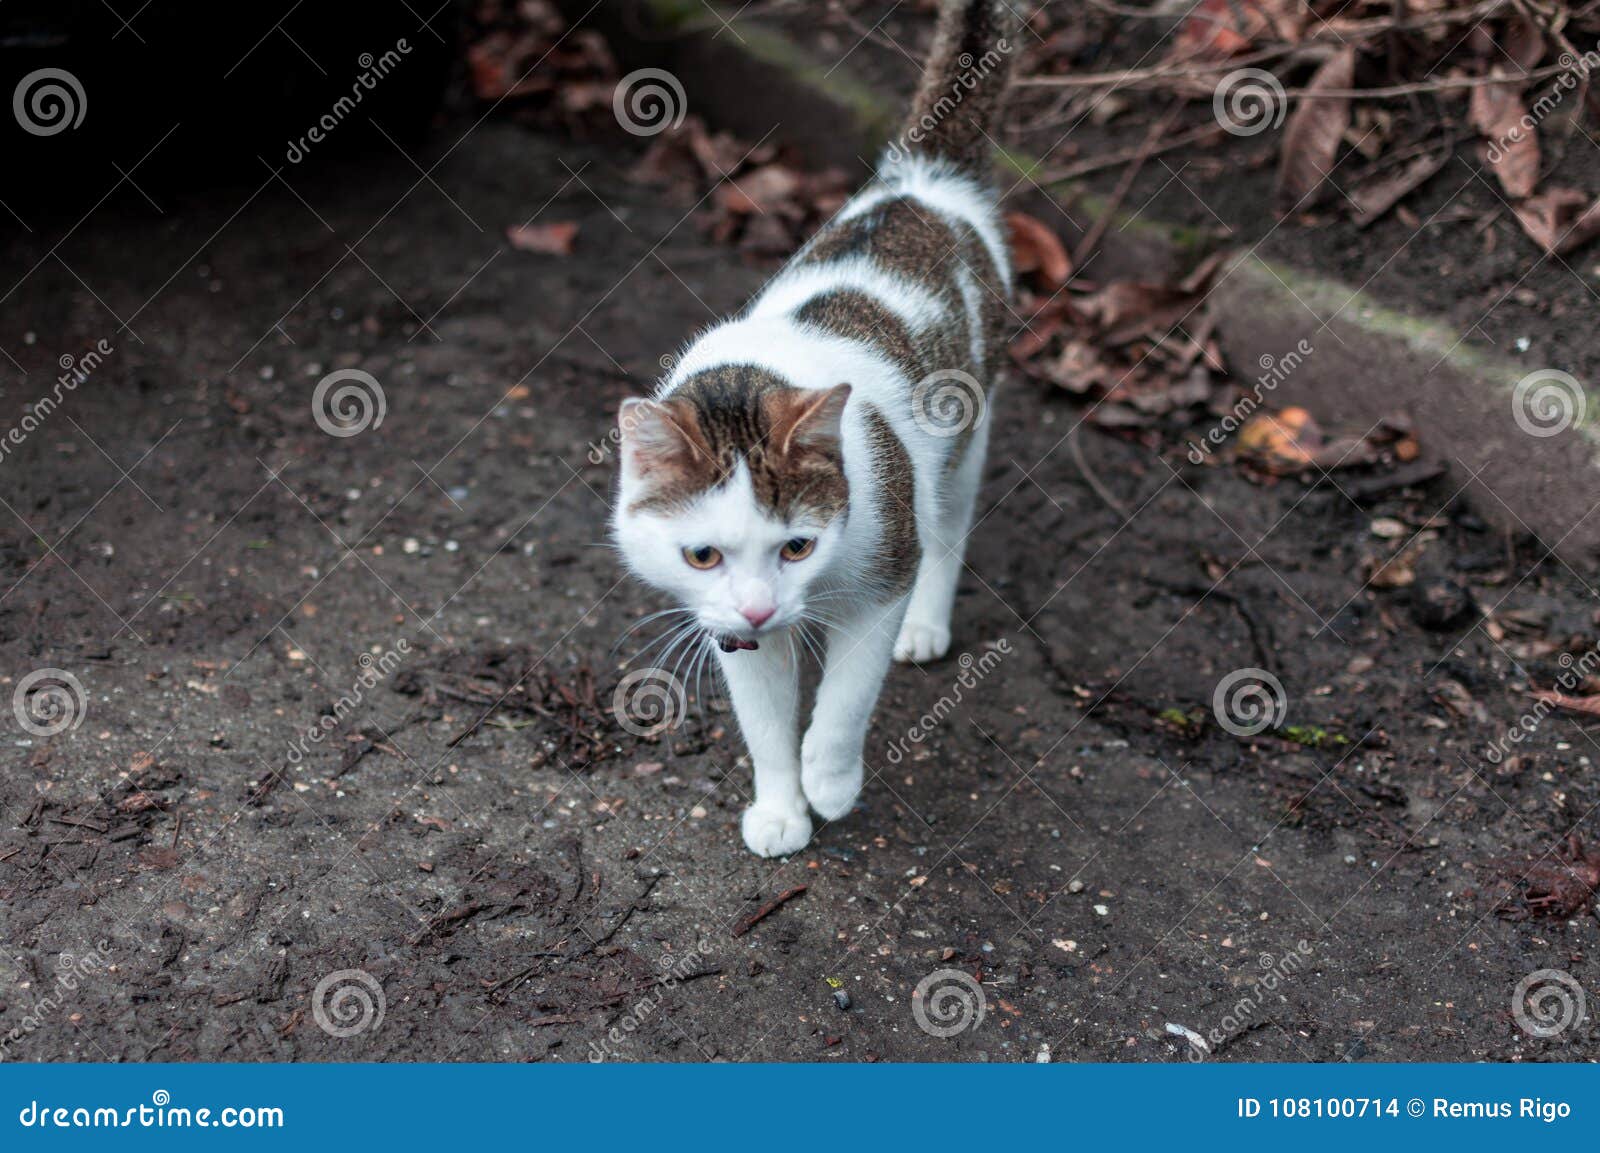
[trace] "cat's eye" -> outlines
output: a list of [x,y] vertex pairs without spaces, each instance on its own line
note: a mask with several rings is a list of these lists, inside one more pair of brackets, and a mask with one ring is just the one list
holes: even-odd
[[801,560],[810,555],[815,548],[816,538],[796,538],[789,539],[780,549],[780,555],[783,560],[792,562]]
[[709,570],[720,564],[723,558],[719,550],[710,546],[698,546],[684,549],[682,554],[685,560],[691,567],[701,570]]

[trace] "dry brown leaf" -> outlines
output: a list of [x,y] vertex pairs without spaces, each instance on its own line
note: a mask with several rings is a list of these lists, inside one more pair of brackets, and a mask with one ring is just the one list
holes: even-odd
[[554,256],[566,256],[572,253],[579,226],[576,222],[565,221],[536,225],[532,224],[508,227],[506,231],[507,238],[513,248],[523,251]]
[[1545,56],[1547,47],[1543,32],[1534,22],[1523,15],[1517,14],[1510,17],[1499,39],[1499,48],[1525,72],[1533,70]]
[[717,188],[716,201],[723,210],[740,215],[751,215],[774,212],[788,207],[801,188],[801,180],[798,174],[781,164],[770,164],[728,180]]
[[1553,691],[1538,690],[1529,695],[1542,702],[1560,708],[1589,715],[1600,716],[1600,695],[1590,696],[1574,696]]
[[1022,212],[1008,212],[1006,218],[1015,270],[1018,274],[1037,273],[1038,284],[1045,292],[1054,292],[1067,282],[1071,273],[1070,259],[1060,240],[1050,228],[1036,218]]
[[1600,202],[1590,203],[1586,195],[1571,188],[1556,188],[1531,197],[1514,206],[1515,215],[1526,234],[1548,252],[1554,254],[1565,253],[1582,245],[1600,233]]
[[1359,184],[1349,194],[1355,206],[1354,220],[1358,228],[1364,229],[1379,220],[1402,199],[1425,184],[1445,166],[1451,154],[1448,149],[1434,155],[1424,155],[1411,160],[1396,171]]
[[1303,19],[1296,4],[1278,0],[1201,0],[1190,9],[1175,38],[1171,56],[1175,60],[1188,60],[1196,58],[1221,60],[1245,52],[1263,38],[1279,38],[1296,44],[1300,39]]
[[[1340,145],[1351,119],[1350,99],[1345,97],[1302,97],[1285,129],[1276,194],[1280,214],[1285,214],[1311,201],[1334,166]],[[1347,47],[1325,61],[1312,76],[1307,86],[1311,92],[1352,88],[1355,62],[1355,48]]]
[[1472,90],[1469,109],[1469,120],[1486,142],[1485,157],[1507,195],[1518,200],[1531,195],[1537,186],[1540,164],[1540,151],[1536,129],[1531,127],[1520,93],[1520,84],[1484,84]]

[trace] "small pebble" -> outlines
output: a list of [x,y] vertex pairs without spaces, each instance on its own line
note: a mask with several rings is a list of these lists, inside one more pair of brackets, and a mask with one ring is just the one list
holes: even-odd
[[842,988],[833,990],[833,1000],[837,1007],[842,1011],[847,1011],[851,1008],[852,1002],[850,996],[847,991]]
[[1072,880],[1068,886],[1068,892],[1074,894],[1083,892],[1086,887],[1084,882],[1077,880]]

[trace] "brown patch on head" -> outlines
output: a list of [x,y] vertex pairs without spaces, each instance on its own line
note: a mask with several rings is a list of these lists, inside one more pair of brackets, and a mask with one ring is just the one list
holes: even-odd
[[660,402],[628,401],[623,410],[624,466],[644,490],[629,508],[633,511],[665,510],[682,504],[730,479],[741,462],[747,464],[757,502],[786,521],[807,510],[828,521],[845,509],[849,489],[844,475],[839,421],[850,392],[848,384],[824,391],[798,389],[763,369],[746,366],[726,366],[691,376]]

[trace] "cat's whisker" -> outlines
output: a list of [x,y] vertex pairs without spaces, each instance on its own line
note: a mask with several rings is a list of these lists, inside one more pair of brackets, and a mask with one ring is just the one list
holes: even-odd
[[634,656],[624,663],[625,667],[641,660],[653,648],[665,641],[668,642],[660,655],[658,663],[665,664],[674,648],[688,636],[699,629],[698,623],[693,621],[687,624],[680,625],[652,641],[637,652]]
[[692,615],[690,610],[679,607],[675,607],[657,611],[649,614],[636,621],[620,635],[610,650],[608,655],[614,656],[621,647],[635,632],[654,621],[667,617],[681,615],[685,616]]

